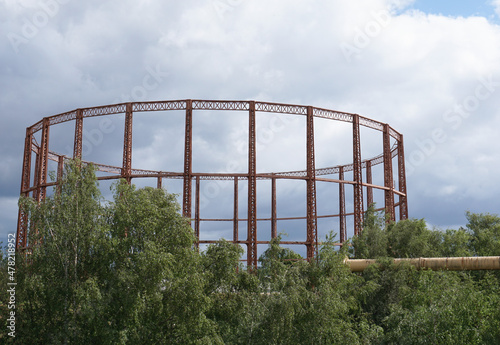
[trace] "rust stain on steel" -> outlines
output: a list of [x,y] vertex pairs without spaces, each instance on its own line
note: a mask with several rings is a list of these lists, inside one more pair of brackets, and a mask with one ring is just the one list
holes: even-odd
[[[373,202],[374,191],[384,192],[385,204],[378,210],[384,210],[390,214],[391,219],[396,220],[396,208],[399,208],[399,219],[408,219],[408,213],[404,159],[403,136],[387,124],[355,114],[309,106],[253,101],[209,100],[187,100],[124,103],[78,109],[47,117],[27,128],[21,180],[21,195],[43,202],[47,188],[57,188],[57,182],[47,182],[48,160],[58,162],[57,176],[60,181],[64,163],[71,158],[49,149],[50,127],[61,123],[74,121],[75,125],[73,157],[87,163],[82,151],[84,122],[86,118],[125,114],[123,141],[123,166],[113,166],[103,162],[92,162],[98,171],[107,175],[98,177],[99,181],[125,178],[129,184],[136,178],[155,178],[157,188],[163,188],[163,179],[183,179],[182,214],[190,219],[197,239],[197,246],[201,243],[215,243],[218,239],[200,239],[204,233],[203,222],[233,222],[232,242],[247,246],[247,264],[252,268],[256,268],[258,259],[257,244],[269,244],[268,240],[257,240],[260,222],[270,222],[270,233],[264,237],[275,238],[281,221],[306,221],[302,240],[281,242],[285,244],[305,246],[308,261],[316,256],[319,242],[318,219],[331,219],[339,217],[340,244],[348,240],[347,224],[354,224],[351,233],[358,234],[362,229],[364,207]],[[240,173],[218,172],[193,172],[193,113],[206,110],[246,112],[248,117],[248,171]],[[133,112],[178,111],[186,111],[185,123],[183,171],[158,171],[132,167]],[[256,112],[306,116],[304,139],[306,143],[306,169],[297,171],[257,172],[257,149],[258,131],[256,120]],[[331,150],[353,150],[352,162],[324,167],[316,167],[316,145],[323,145],[315,141],[314,118],[319,118],[352,124],[352,142]],[[221,219],[200,213],[200,196],[201,180],[225,180],[234,182],[233,198],[234,202],[233,218]],[[286,217],[280,214],[278,206],[283,197],[277,188],[277,180],[304,181],[306,189],[305,206],[306,214]],[[383,152],[372,158],[362,157],[361,147],[362,143],[361,126],[382,133]],[[29,223],[29,216],[20,208],[16,239],[17,248],[23,250],[30,249],[29,232],[32,228]],[[318,214],[317,182],[339,184],[339,189],[327,200],[328,206],[320,204],[322,212]],[[239,218],[238,191],[240,181],[246,181],[248,188],[247,218]],[[271,200],[260,201],[257,197],[257,183],[263,180],[271,181]],[[384,165],[384,178],[381,183],[373,182],[372,170],[379,164]],[[259,202],[270,204],[271,214],[266,217],[258,217]],[[239,237],[239,226],[242,221],[247,222],[247,236],[243,241]],[[398,163],[397,176],[398,185],[394,186],[392,162],[395,157]],[[41,130],[40,143],[34,137]],[[344,177],[352,171],[352,179]],[[366,182],[362,181],[365,170]],[[338,180],[331,177],[338,174]],[[33,153],[35,164],[32,168]],[[191,213],[194,207],[194,219]]]
[[133,116],[132,108],[131,104],[127,104],[126,109],[124,136],[123,157],[122,176],[129,184],[131,183],[132,165],[132,141],[133,135],[132,137],[133,126],[132,128]]
[[[345,186],[343,182],[339,182],[339,214],[340,236],[340,242],[343,243],[347,240],[346,223],[346,218],[345,195]],[[342,181],[344,180],[344,168],[340,166],[339,171],[339,180]]]
[[393,184],[393,173],[392,160],[390,140],[391,140],[390,131],[390,127],[387,123],[384,126],[383,136],[384,176],[384,185],[390,189],[385,189],[385,211],[389,216],[387,218],[387,222],[395,221],[394,203]]
[[306,155],[307,167],[307,230],[307,259],[310,260],[316,256],[318,249],[317,218],[316,191],[315,159],[314,148],[314,123],[313,110],[311,106],[307,107],[306,138],[307,151]]
[[183,192],[183,216],[187,218],[191,218],[192,196],[192,101],[187,99],[186,104],[185,131],[185,139],[184,162]]
[[248,216],[247,227],[247,265],[252,268],[257,268],[257,259],[258,261],[257,252],[257,199],[256,192],[257,194],[256,163],[256,117],[255,102],[250,100],[249,109],[249,136],[248,143],[249,141],[248,158],[248,208],[247,212]]
[[362,231],[363,215],[363,201],[362,178],[362,167],[361,150],[360,127],[359,115],[354,115],[353,120],[353,160],[354,190],[354,235],[358,235]]

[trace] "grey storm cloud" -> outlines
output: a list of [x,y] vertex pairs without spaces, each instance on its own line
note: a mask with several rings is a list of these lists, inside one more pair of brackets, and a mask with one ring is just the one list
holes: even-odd
[[[497,139],[500,122],[500,33],[497,23],[486,17],[452,17],[428,14],[409,8],[413,1],[379,0],[339,1],[254,0],[168,1],[108,1],[36,0],[10,1],[0,1],[0,156],[0,239],[15,231],[25,129],[43,117],[78,108],[132,101],[175,99],[250,99],[311,105],[360,114],[389,124],[404,134],[408,174],[409,212],[411,217],[424,218],[431,224],[444,227],[465,222],[464,211],[499,213],[500,185],[495,182],[500,173],[500,145]],[[234,163],[229,169],[245,169],[245,143],[247,132],[245,119],[237,114],[204,114],[195,114],[195,169],[228,170],[228,158]],[[134,117],[134,168],[182,170],[182,113],[140,114]],[[257,169],[299,169],[305,161],[289,152],[305,151],[301,118],[261,140]],[[100,162],[120,165],[124,115],[86,121],[87,157]],[[350,153],[336,147],[351,134],[340,127],[327,125],[317,130],[319,162],[329,165],[348,163]],[[51,148],[67,153],[71,152],[72,123],[55,129],[51,136]],[[292,196],[304,193],[301,186],[284,186],[280,212],[304,212],[293,201]],[[370,142],[362,147],[364,159],[378,154]],[[231,198],[223,196],[231,187],[221,186],[221,199],[230,211]],[[258,121],[262,133],[269,125],[270,118],[259,114]],[[172,192],[180,192],[180,187],[173,185]],[[263,183],[261,195],[265,195],[267,186]],[[282,230],[295,234],[284,224]]]

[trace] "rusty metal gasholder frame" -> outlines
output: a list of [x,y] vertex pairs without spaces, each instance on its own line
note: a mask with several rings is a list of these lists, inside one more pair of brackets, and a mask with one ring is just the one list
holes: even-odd
[[[306,246],[308,260],[317,254],[318,238],[318,218],[339,217],[340,243],[347,241],[346,217],[353,216],[354,235],[361,231],[365,205],[373,204],[373,190],[382,190],[384,194],[384,208],[389,220],[396,220],[396,209],[400,219],[408,219],[408,213],[404,159],[403,136],[389,125],[355,114],[308,106],[251,101],[172,100],[172,101],[134,102],[79,109],[47,117],[27,128],[22,172],[21,195],[41,201],[45,199],[48,187],[57,186],[58,182],[47,182],[49,160],[58,162],[57,177],[61,178],[65,160],[75,157],[85,162],[82,152],[84,119],[92,117],[119,114],[124,114],[123,163],[121,167],[95,162],[96,170],[110,174],[98,178],[106,180],[123,178],[130,183],[134,178],[149,177],[157,178],[157,186],[161,188],[163,179],[183,179],[182,214],[190,219],[198,240],[197,245],[201,243],[215,243],[218,239],[200,241],[200,220],[229,221],[233,223],[233,242],[247,246],[247,264],[251,267],[257,267],[257,245],[270,243],[257,240],[258,223],[261,219],[257,217],[257,180],[271,180],[271,197],[271,223],[271,239],[277,236],[277,221],[291,218],[278,217],[276,209],[276,181],[280,179],[304,180],[306,184],[306,215],[292,218],[306,220],[305,241],[282,241],[283,244],[297,244]],[[248,112],[248,171],[244,173],[213,173],[193,172],[193,112],[205,110]],[[183,171],[171,172],[147,170],[132,168],[133,115],[140,112],[169,111],[185,111],[185,122]],[[304,116],[306,120],[306,170],[262,173],[257,173],[257,135],[256,116],[257,112]],[[352,123],[352,145],[353,159],[351,163],[323,168],[315,167],[314,117]],[[234,182],[234,215],[232,219],[200,219],[200,180],[226,180]],[[73,157],[54,152],[49,149],[50,127],[69,121],[75,122]],[[334,215],[317,215],[317,181],[336,183],[339,187],[339,212]],[[378,156],[362,160],[360,126],[382,132],[383,152]],[[16,245],[19,250],[29,247],[28,239],[29,223],[28,214],[19,209]],[[248,186],[247,219],[238,218],[238,182],[246,179]],[[383,185],[372,184],[372,167],[383,163],[384,179]],[[353,185],[353,212],[346,212],[346,185]],[[240,221],[247,221],[247,239],[238,239],[238,225]],[[39,144],[35,139],[35,134],[41,130],[41,138]],[[352,172],[352,180],[345,180],[346,172]],[[397,171],[398,184],[396,188],[393,170]],[[397,157],[397,167],[393,167],[393,161]],[[34,153],[35,168],[31,167]],[[338,179],[327,176],[337,175]]]

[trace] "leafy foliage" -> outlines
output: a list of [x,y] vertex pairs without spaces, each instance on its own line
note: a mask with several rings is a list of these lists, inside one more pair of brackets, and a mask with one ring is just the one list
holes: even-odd
[[19,255],[20,271],[18,276],[20,288],[18,297],[21,302],[17,337],[27,344],[93,343],[106,344],[134,344],[167,343],[175,344],[220,343],[220,338],[215,331],[215,324],[203,313],[210,307],[210,300],[206,293],[200,255],[193,249],[194,237],[188,222],[179,215],[175,197],[162,190],[147,188],[138,190],[122,181],[115,186],[115,201],[109,205],[103,204],[92,166],[85,166],[75,162],[67,166],[60,192],[46,199],[44,203],[36,204],[30,199],[21,200],[22,205],[28,210],[33,228],[29,241],[35,244],[31,255]]
[[381,214],[375,211],[374,204],[370,205],[370,206],[365,214],[363,225],[363,231],[359,236],[355,236],[352,240],[353,248],[355,251],[356,258],[375,258],[386,257],[387,255],[388,238],[387,233],[384,228],[385,222]]
[[472,237],[471,242],[471,246],[475,254],[482,256],[500,255],[500,217],[489,214],[474,214],[467,211],[466,216],[468,220],[467,229]]
[[[98,188],[93,168],[75,162],[67,167],[60,191],[39,204],[27,198],[20,201],[30,215],[30,243],[35,244],[31,254],[18,254],[16,261],[18,272],[16,344],[425,344],[500,344],[500,275],[496,272],[448,272],[418,271],[410,266],[393,264],[389,257],[500,255],[500,217],[488,214],[466,214],[468,221],[466,228],[442,231],[428,228],[424,220],[410,220],[387,224],[383,216],[372,208],[367,211],[361,234],[352,239],[352,246],[335,247],[335,235],[331,233],[325,239],[316,258],[309,262],[280,244],[282,234],[272,240],[268,249],[262,254],[257,272],[249,273],[239,261],[243,251],[241,246],[222,240],[199,253],[188,221],[181,217],[175,196],[154,188],[137,189],[123,182],[114,185],[114,202],[104,203]],[[380,265],[373,265],[360,274],[352,274],[343,261],[349,255],[361,258],[378,258]],[[6,260],[0,256],[0,282],[7,282]],[[6,312],[5,304],[0,304],[0,312]],[[15,339],[2,338],[6,343]]]

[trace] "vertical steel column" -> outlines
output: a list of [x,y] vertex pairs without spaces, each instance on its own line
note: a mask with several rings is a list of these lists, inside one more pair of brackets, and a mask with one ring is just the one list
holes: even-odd
[[[346,228],[346,217],[345,194],[345,186],[343,182],[339,182],[339,213],[340,239],[340,243],[344,243],[347,239]],[[344,180],[344,167],[340,165],[339,170],[339,180],[342,181]]]
[[33,188],[34,186],[33,195],[33,199],[38,201],[39,187],[40,165],[41,158],[40,156],[41,148],[40,146],[36,147],[35,145],[35,155],[36,153],[35,160],[34,175]]
[[187,218],[191,218],[191,209],[192,205],[191,201],[192,185],[192,100],[187,100],[186,103],[185,133],[185,146],[184,157],[183,198],[183,216]]
[[[23,158],[23,165],[21,187],[21,196],[29,197],[29,192],[26,191],[30,188],[31,182],[31,170],[32,148],[32,137],[31,129],[27,128],[26,132],[24,153]],[[28,220],[28,214],[19,206],[18,218],[18,222],[16,236],[16,249],[25,248],[27,244]]]
[[133,126],[132,128],[133,120],[132,103],[127,103],[126,108],[125,120],[124,139],[123,157],[122,178],[126,179],[127,183],[131,184],[132,148],[132,136]]
[[256,177],[256,126],[255,105],[255,101],[249,101],[249,149],[248,154],[249,158],[248,171],[248,215],[247,238],[247,264],[250,270],[257,268],[257,222],[256,193],[256,186],[257,182]]
[[315,162],[314,145],[314,125],[313,108],[310,106],[307,107],[307,122],[306,126],[307,134],[307,159],[307,226],[307,259],[310,260],[314,258],[317,251],[317,244],[318,240],[317,227],[316,196]]
[[62,181],[64,170],[64,156],[60,155],[58,160],[57,179],[57,193],[60,194],[62,190]]
[[408,215],[407,192],[406,184],[405,165],[403,137],[402,133],[398,142],[398,160],[399,182],[399,191],[405,194],[403,196],[399,196],[400,205],[399,206],[400,216],[400,220],[408,219]]
[[[372,177],[372,168],[371,161],[367,161],[366,164],[366,174],[367,184],[373,184]],[[371,186],[367,186],[367,207],[370,207],[373,203],[373,189]]]
[[239,233],[238,235],[239,227],[239,207],[238,200],[239,198],[238,193],[239,189],[238,182],[238,178],[236,175],[234,178],[234,202],[233,207],[234,205],[233,216],[233,242],[236,243],[239,239]]
[[195,217],[194,228],[196,240],[195,246],[198,248],[199,247],[200,231],[200,177],[196,175],[195,184],[195,192],[196,190],[195,199]]
[[77,112],[75,124],[74,150],[73,155],[73,159],[76,159],[81,160],[82,158],[82,154],[83,132],[83,113],[81,109],[77,109]]
[[274,176],[271,180],[271,185],[272,183],[271,190],[272,188],[271,199],[271,238],[276,238],[277,236],[277,208],[276,187],[276,179]]
[[389,125],[385,123],[383,133],[383,146],[384,168],[384,186],[390,189],[385,189],[385,211],[387,218],[386,218],[388,222],[395,221],[394,196],[393,173],[392,162],[392,158],[391,151]]
[[36,199],[39,203],[44,200],[46,195],[46,187],[45,185],[47,181],[48,165],[49,138],[50,125],[48,117],[43,119],[42,136],[38,156],[39,160],[38,160],[37,191],[37,195]]
[[[42,151],[41,146],[36,147],[36,153],[34,173],[34,181],[33,200],[40,202],[40,196],[41,192],[40,188],[41,170],[41,160],[42,162],[41,153]],[[30,228],[27,232],[27,237],[32,233],[37,233],[38,231],[33,222],[30,223]],[[28,242],[27,247],[31,245],[36,244],[36,241],[30,242],[28,238],[26,240],[27,244]]]
[[160,176],[158,177],[157,178],[157,189],[162,189],[162,177]]
[[[48,118],[44,118],[42,124],[42,130],[40,147],[38,149],[35,166],[35,189],[33,193],[33,198],[39,203],[45,200],[46,192],[46,188],[48,164],[49,138],[49,134],[50,124]],[[31,225],[32,229],[30,230],[38,234],[38,230],[32,223]],[[36,245],[36,242],[32,243]]]
[[354,192],[354,234],[357,235],[361,232],[362,228],[363,218],[363,201],[362,178],[361,153],[360,132],[359,115],[355,114],[353,117],[353,162]]

